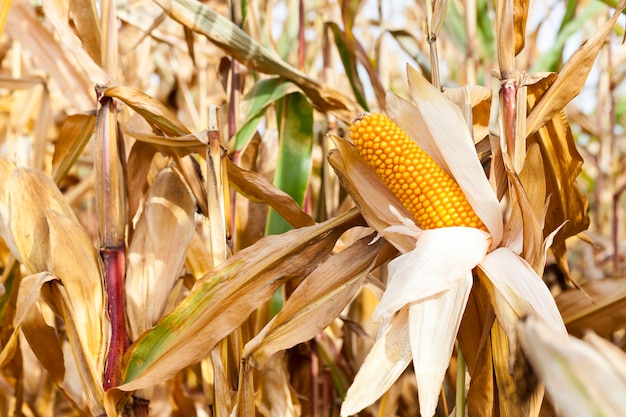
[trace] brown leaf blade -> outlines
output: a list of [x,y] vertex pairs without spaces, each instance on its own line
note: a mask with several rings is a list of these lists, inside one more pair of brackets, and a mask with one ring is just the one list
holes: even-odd
[[551,120],[558,116],[569,102],[580,93],[595,60],[608,35],[612,30],[626,3],[622,0],[619,4],[611,18],[602,25],[590,39],[573,54],[560,72],[556,80],[546,92],[537,105],[528,116],[526,123],[527,134],[533,134]]
[[370,245],[374,236],[371,235],[362,239],[338,254],[333,256],[313,272],[294,291],[281,310],[263,330],[244,347],[243,357],[253,357],[256,366],[262,368],[274,353],[289,348],[312,338],[319,333],[335,319],[357,291],[365,277],[371,268],[385,240],[380,240]]

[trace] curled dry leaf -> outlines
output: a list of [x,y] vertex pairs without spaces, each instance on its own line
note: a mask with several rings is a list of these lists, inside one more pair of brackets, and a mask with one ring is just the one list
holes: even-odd
[[265,327],[261,332],[244,347],[243,357],[253,357],[255,366],[262,368],[274,353],[289,348],[314,337],[330,324],[346,306],[360,287],[373,265],[381,248],[386,242],[381,239],[371,244],[374,235],[370,235],[358,241],[338,254],[331,257],[307,277],[290,296],[281,310]]

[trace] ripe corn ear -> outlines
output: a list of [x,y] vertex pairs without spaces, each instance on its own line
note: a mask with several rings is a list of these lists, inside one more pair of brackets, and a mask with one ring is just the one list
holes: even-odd
[[356,118],[350,128],[350,138],[361,155],[413,216],[422,229],[428,229],[455,226],[472,227],[487,230],[475,213],[457,183],[423,150],[398,126],[383,114],[365,113]]

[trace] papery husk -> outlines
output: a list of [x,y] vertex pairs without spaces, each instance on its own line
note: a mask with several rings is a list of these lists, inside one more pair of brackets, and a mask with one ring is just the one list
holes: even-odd
[[329,156],[329,162],[337,174],[343,186],[353,198],[367,222],[370,226],[380,233],[385,235],[387,240],[400,250],[406,253],[415,247],[415,238],[399,233],[383,233],[388,227],[402,224],[401,220],[394,214],[390,207],[402,216],[410,219],[411,215],[397,198],[359,155],[354,146],[338,137],[330,135],[337,146],[337,150],[331,152]]
[[407,65],[407,71],[412,103],[394,94],[388,94],[386,105],[386,114],[397,124],[423,149],[431,156],[443,170],[453,177],[463,191],[472,208],[488,229],[492,237],[491,249],[497,247],[502,237],[502,216],[499,203],[476,155],[473,140],[459,108],[436,89],[413,68]]

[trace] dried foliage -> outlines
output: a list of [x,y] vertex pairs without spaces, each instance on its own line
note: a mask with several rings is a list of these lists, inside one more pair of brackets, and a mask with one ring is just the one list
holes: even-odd
[[[624,200],[626,185],[623,141],[626,110],[623,3],[522,1],[343,1],[44,0],[11,0],[0,3],[0,416],[331,416],[357,414],[367,416],[482,416],[623,415],[626,386],[626,314]],[[421,231],[396,197],[356,152],[346,133],[352,120],[362,111],[385,112],[457,182],[486,229]]]

